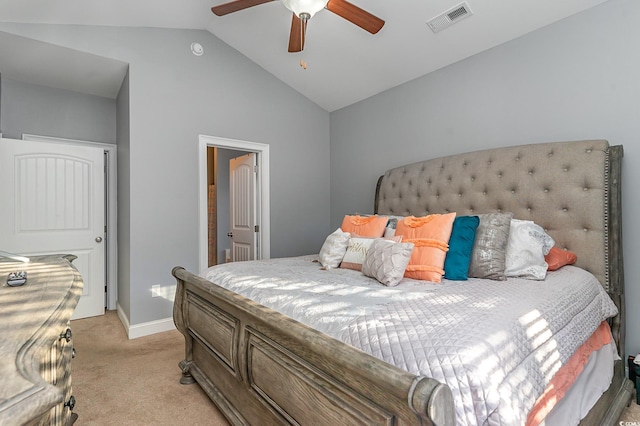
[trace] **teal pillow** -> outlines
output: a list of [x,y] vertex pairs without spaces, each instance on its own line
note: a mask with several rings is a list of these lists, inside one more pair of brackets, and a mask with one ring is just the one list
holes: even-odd
[[451,235],[449,241],[449,249],[446,255],[444,266],[444,278],[451,280],[467,280],[471,256],[475,240],[476,232],[480,221],[478,216],[457,216],[454,221]]

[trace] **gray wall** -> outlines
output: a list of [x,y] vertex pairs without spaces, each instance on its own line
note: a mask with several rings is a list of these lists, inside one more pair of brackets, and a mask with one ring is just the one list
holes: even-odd
[[[134,325],[172,317],[172,301],[151,297],[151,286],[157,284],[167,287],[176,286],[170,272],[173,266],[180,265],[192,271],[198,271],[198,134],[270,144],[271,256],[276,257],[317,252],[329,230],[329,114],[206,31],[18,24],[2,23],[0,30],[123,61],[129,64],[129,176],[119,176],[119,190],[128,191],[129,206],[120,206],[119,226],[128,228],[128,237],[121,234],[120,247],[119,266],[128,265],[128,274],[120,273],[119,289],[129,293],[129,323]],[[191,54],[190,46],[195,40],[203,45],[205,53],[200,58]]]
[[331,228],[338,227],[344,213],[372,211],[376,178],[389,168],[433,157],[486,148],[540,142],[602,138],[624,146],[623,180],[625,273],[627,289],[627,352],[634,355],[640,351],[640,311],[635,305],[640,299],[640,263],[636,261],[640,248],[640,225],[632,218],[640,216],[640,191],[634,184],[640,181],[640,57],[636,46],[640,38],[640,3],[636,0],[611,0],[602,5],[395,88],[331,114]]
[[34,84],[30,84],[3,77],[1,81],[1,94],[0,123],[3,136],[8,138],[21,139],[23,133],[114,144],[116,140],[116,105],[115,100],[102,97],[78,93],[67,90],[62,90]]
[[118,271],[117,294],[117,302],[128,319],[131,315],[130,290],[130,283],[131,267],[130,263],[131,255],[130,247],[131,241],[130,218],[130,188],[128,184],[131,178],[130,163],[130,139],[129,86],[129,76],[127,72],[117,97],[117,116],[116,120],[117,134],[117,166],[118,188],[117,195],[118,237],[118,254],[117,265]]

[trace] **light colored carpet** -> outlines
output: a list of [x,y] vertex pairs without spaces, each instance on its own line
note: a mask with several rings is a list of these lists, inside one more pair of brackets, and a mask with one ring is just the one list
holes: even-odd
[[[73,392],[77,400],[75,411],[79,416],[76,425],[192,425],[225,426],[229,424],[197,384],[180,386],[179,381],[181,376],[178,362],[184,358],[184,339],[178,331],[165,332],[128,341],[124,328],[113,310],[102,316],[72,321],[73,342],[77,355],[72,364]],[[630,405],[619,421],[640,424],[640,406],[635,404],[635,394]]]
[[622,414],[620,420],[620,426],[624,426],[625,425],[630,426],[634,425],[636,426],[640,425],[640,405],[636,404],[636,395],[634,390],[634,393],[632,399],[629,406]]
[[72,386],[77,402],[74,412],[79,415],[76,425],[194,425],[221,426],[229,424],[197,384],[189,385],[178,384],[181,374],[177,363],[184,358],[184,340],[181,334],[175,330],[132,340],[128,340],[123,326],[113,310],[102,316],[72,321],[73,343],[77,355],[72,364]]

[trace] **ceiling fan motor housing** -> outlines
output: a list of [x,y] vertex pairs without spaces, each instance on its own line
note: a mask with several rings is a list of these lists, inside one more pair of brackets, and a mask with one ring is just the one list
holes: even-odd
[[325,8],[329,0],[282,0],[283,5],[288,9],[294,13],[297,17],[303,20],[308,20],[312,18],[317,12]]

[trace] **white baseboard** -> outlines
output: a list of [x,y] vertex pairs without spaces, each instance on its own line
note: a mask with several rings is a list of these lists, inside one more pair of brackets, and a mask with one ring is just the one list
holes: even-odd
[[130,340],[133,339],[167,331],[175,330],[175,325],[172,318],[167,318],[134,325],[130,325],[127,317],[119,304],[117,304],[117,314],[125,329]]

